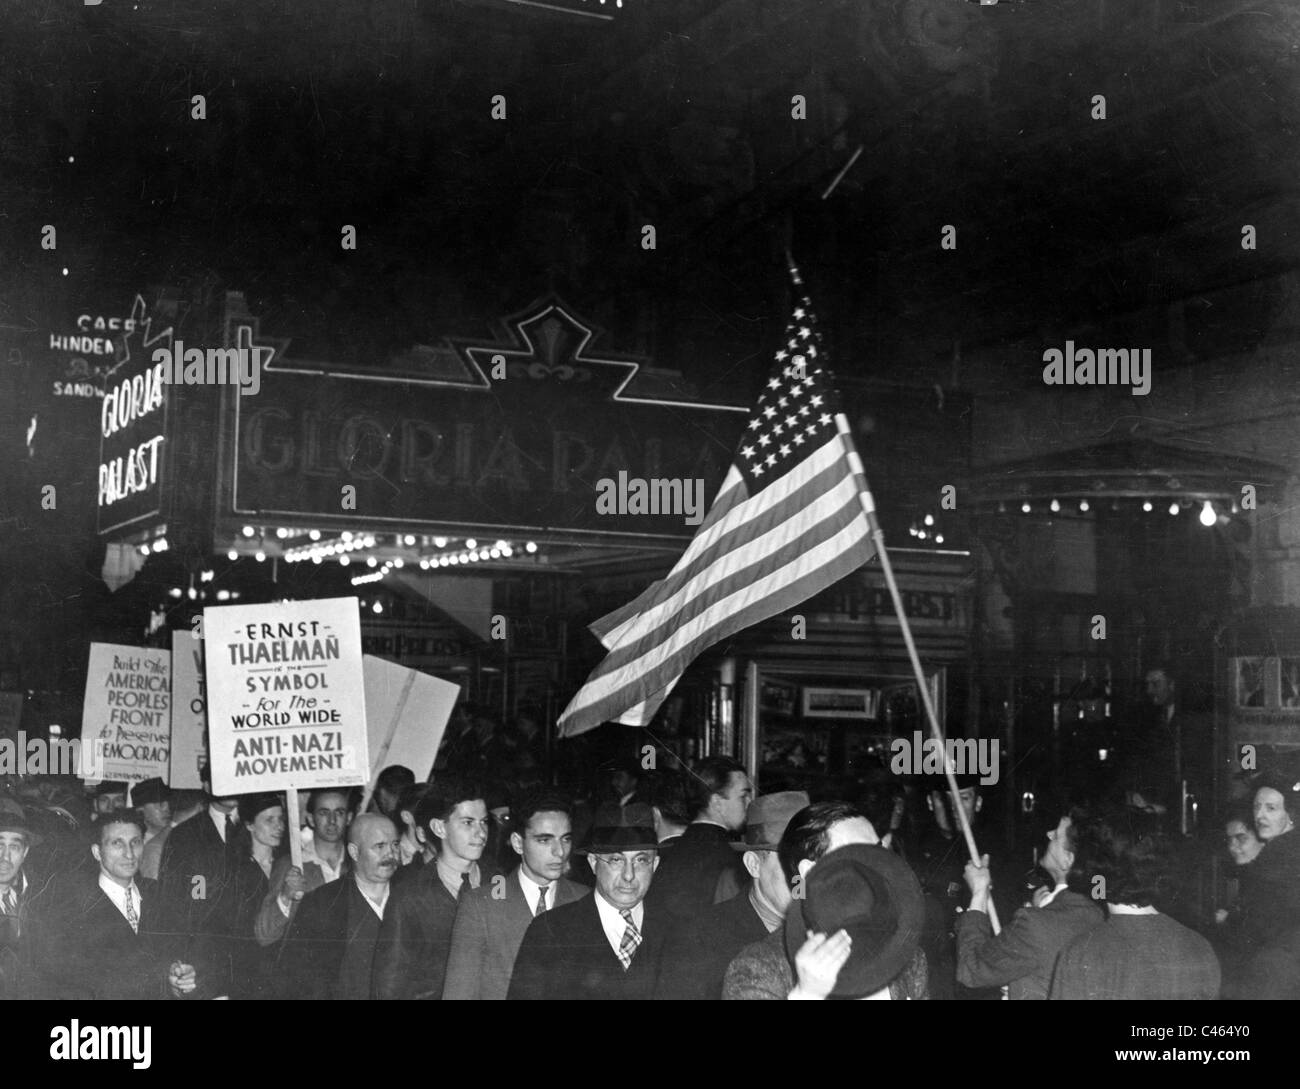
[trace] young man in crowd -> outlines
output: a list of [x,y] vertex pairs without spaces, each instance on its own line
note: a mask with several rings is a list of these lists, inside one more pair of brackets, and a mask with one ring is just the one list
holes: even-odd
[[1089,895],[1091,869],[1079,846],[1079,831],[1087,816],[1077,809],[1061,817],[1055,828],[1047,832],[1047,843],[1038,860],[1053,882],[1035,892],[1032,904],[1018,910],[995,937],[988,914],[991,881],[987,854],[979,867],[967,862],[964,879],[971,893],[970,905],[957,919],[957,981],[967,988],[1006,987],[1011,1000],[1047,1000],[1057,956],[1076,936],[1104,922],[1102,906]]
[[463,891],[457,908],[443,993],[443,999],[506,1000],[516,957],[530,923],[535,917],[581,899],[591,891],[563,876],[573,848],[569,804],[559,795],[536,793],[527,797],[516,807],[517,823],[510,835],[510,846],[520,860],[517,869],[502,881]]
[[791,791],[757,797],[748,809],[742,843],[734,845],[751,880],[738,896],[714,905],[693,919],[680,922],[669,935],[660,971],[656,998],[703,1000],[720,1000],[727,967],[741,950],[780,928],[792,896],[777,853],[778,844],[792,816],[810,805],[807,793]]
[[676,918],[694,918],[718,901],[719,879],[730,873],[732,892],[746,884],[746,877],[738,855],[732,848],[732,837],[744,827],[746,813],[753,796],[753,788],[747,774],[739,764],[727,757],[710,757],[701,761],[688,773],[687,786],[691,807],[692,822],[664,855],[654,884],[653,901]]
[[419,872],[397,886],[386,909],[380,931],[373,972],[372,997],[383,999],[441,999],[448,957],[459,897],[466,888],[477,889],[499,874],[481,860],[488,838],[488,812],[482,786],[449,774],[438,778],[416,808],[415,820],[425,836],[425,862]]
[[1171,846],[1158,834],[1145,832],[1139,818],[1129,811],[1119,811],[1085,821],[1076,836],[1105,894],[1107,921],[1076,936],[1059,956],[1052,979],[1049,998],[1099,1000],[1212,999],[1219,995],[1221,969],[1209,941],[1160,912],[1155,905],[1167,882]]
[[662,909],[645,901],[659,861],[658,846],[649,805],[634,802],[626,806],[603,807],[598,813],[585,852],[596,879],[595,893],[571,904],[543,912],[530,922],[516,959],[508,993],[511,1000],[645,1000],[653,997],[668,920]]

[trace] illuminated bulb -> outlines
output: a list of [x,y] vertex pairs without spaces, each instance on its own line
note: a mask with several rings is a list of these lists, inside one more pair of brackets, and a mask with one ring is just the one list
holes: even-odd
[[505,549],[507,542],[503,540],[496,540],[494,547],[500,550]]
[[353,534],[349,531],[344,530],[341,534],[341,540],[345,542],[349,542],[353,539]]
[[179,587],[174,587],[169,590],[169,595],[174,598],[178,598],[182,596],[182,592]]
[[1050,510],[1054,513],[1060,512],[1060,505],[1059,500],[1053,499],[1050,504]]
[[1031,507],[1030,503],[1026,501],[1022,504],[1021,509],[1023,513],[1027,514],[1031,512]]
[[151,551],[150,546],[146,544],[139,547],[142,555],[146,556],[150,555]]
[[318,565],[322,562],[322,556],[319,554],[314,554],[311,558],[311,563]]
[[414,545],[415,541],[415,537],[412,535],[406,535],[403,539],[404,544],[408,546]]
[[282,540],[288,537],[288,532],[285,528],[281,527],[276,529],[275,535],[278,539]]
[[512,555],[513,551],[512,547],[507,543],[501,549],[502,553],[505,557],[509,557]]
[[398,558],[392,561],[392,566],[400,569],[400,568],[404,567],[404,559]]
[[216,596],[218,601],[225,601],[230,599],[230,591],[222,589],[218,591]]
[[197,597],[197,593],[196,588],[190,587],[187,592],[187,597],[191,600],[195,600]]
[[1090,508],[1089,502],[1085,499],[1080,501],[1079,505],[1079,509],[1081,513],[1086,513]]
[[153,547],[155,552],[156,553],[166,552],[169,546],[167,540],[164,538],[160,538],[155,542]]
[[465,540],[465,547],[470,550],[474,550],[477,546],[477,542],[476,539],[471,538]]
[[259,550],[255,555],[255,560],[260,563],[265,561],[266,557],[264,552]]
[[314,529],[309,532],[309,538],[313,541],[319,541],[321,537],[321,534],[319,530],[314,530]]
[[377,600],[372,607],[372,611],[376,614],[382,614],[383,610],[382,604]]
[[351,561],[347,555],[343,555],[338,557],[339,566],[349,566]]
[[1179,512],[1179,505],[1175,502],[1170,504],[1169,511],[1170,516],[1176,516]]
[[448,564],[453,565],[457,565],[460,561],[458,556],[452,555],[447,560]]
[[1200,523],[1206,527],[1211,527],[1217,522],[1217,516],[1211,502],[1205,501],[1199,516]]
[[228,560],[232,561],[236,561],[238,558],[238,553],[234,550],[230,550],[227,554]]
[[502,554],[500,548],[492,548],[489,553],[490,558],[495,560],[501,558]]
[[525,551],[530,554],[537,552],[537,547],[536,542],[530,541],[525,544]]
[[1150,512],[1153,510],[1153,506],[1152,502],[1148,500],[1143,503],[1143,508],[1144,512]]
[[376,541],[375,537],[372,535],[367,535],[365,539],[365,547],[372,547],[375,545]]
[[437,536],[433,539],[434,546],[441,549],[445,547],[447,543],[447,537]]
[[368,558],[366,562],[368,567],[373,568],[377,566],[378,562],[374,556]]
[[66,266],[62,270],[62,275],[66,277],[69,275],[69,270]]
[[944,544],[944,538],[942,534],[936,534],[934,539],[937,544]]
[[427,559],[421,559],[419,565],[422,570],[428,570],[430,566],[430,561]]
[[934,519],[931,514],[927,514],[924,518],[924,525],[928,527],[934,525]]
[[249,538],[253,537],[255,533],[254,527],[246,525],[242,529],[242,533],[244,537]]

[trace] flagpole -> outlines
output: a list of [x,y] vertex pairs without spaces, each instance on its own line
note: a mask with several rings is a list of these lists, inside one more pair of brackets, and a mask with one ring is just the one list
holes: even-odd
[[[871,529],[871,533],[900,626],[931,732],[942,755],[944,771],[953,805],[971,861],[976,866],[980,866],[980,857],[969,822],[962,804],[953,766],[935,710],[888,554],[883,533],[866,489],[858,493]],[[854,472],[866,479],[862,464],[853,442],[847,419],[841,412],[836,419]],[[999,934],[1000,926],[995,906],[990,895],[987,906],[987,912],[993,933]]]

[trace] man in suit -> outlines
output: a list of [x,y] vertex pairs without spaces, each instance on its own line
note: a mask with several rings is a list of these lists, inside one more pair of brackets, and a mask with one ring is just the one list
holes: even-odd
[[176,956],[176,942],[160,924],[161,902],[155,882],[137,877],[146,825],[137,810],[119,810],[102,815],[95,828],[97,839],[90,851],[99,868],[95,878],[87,882],[80,873],[71,875],[68,887],[57,891],[50,906],[52,938],[46,955],[53,991],[56,997],[92,999],[145,999],[193,995],[198,982],[195,967]]
[[731,899],[713,906],[694,919],[680,922],[670,934],[663,957],[656,997],[669,999],[720,1000],[724,978],[730,961],[746,947],[780,928],[792,897],[776,851],[781,837],[792,816],[809,805],[809,796],[801,791],[787,791],[759,797],[748,807],[743,842],[732,846],[743,852],[742,861],[752,880],[747,889]]
[[398,833],[391,820],[376,813],[358,815],[349,828],[347,851],[351,865],[348,873],[338,881],[324,883],[304,897],[295,914],[281,954],[281,966],[289,984],[286,997],[317,1000],[338,999],[366,999],[370,997],[375,949],[390,894],[390,881],[398,866]]
[[653,997],[668,920],[663,910],[645,902],[659,860],[651,807],[638,802],[624,806],[603,807],[597,814],[585,851],[596,880],[596,892],[576,902],[544,912],[530,923],[516,959],[508,994],[511,1000],[645,1000]]
[[1061,818],[1056,827],[1047,834],[1048,842],[1038,862],[1053,880],[1052,888],[1040,888],[1034,895],[1032,906],[1020,908],[997,936],[993,934],[987,911],[991,881],[987,854],[979,867],[967,862],[964,878],[971,892],[970,906],[957,920],[957,981],[969,989],[1007,985],[1010,1000],[1047,1000],[1057,956],[1076,936],[1103,923],[1105,917],[1099,904],[1087,894],[1091,867],[1079,850],[1078,833],[1087,817],[1077,808]]
[[157,880],[161,858],[161,847],[150,850],[150,846],[164,832],[170,829],[172,821],[171,791],[161,778],[155,777],[135,784],[131,792],[133,804],[139,809],[146,823],[145,848],[142,858],[140,872],[142,877]]
[[518,822],[509,843],[520,859],[518,868],[502,882],[466,891],[460,898],[453,930],[443,999],[506,999],[514,964],[526,930],[534,917],[585,897],[590,890],[562,876],[572,851],[571,819],[568,802],[554,794],[533,794],[517,806]]
[[441,776],[417,806],[416,820],[426,836],[426,861],[419,871],[395,887],[381,926],[373,971],[372,996],[381,999],[441,999],[458,900],[465,890],[489,885],[499,873],[487,863],[480,864],[488,838],[488,814],[483,787],[455,776]]
[[1059,955],[1048,996],[1053,1000],[1122,1000],[1213,999],[1218,997],[1221,979],[1219,961],[1207,940],[1159,911],[1154,904],[1167,880],[1172,848],[1162,835],[1145,832],[1132,811],[1119,811],[1102,818],[1091,819],[1082,826],[1078,840],[1092,868],[1104,881],[1108,920],[1078,935]]
[[305,895],[346,874],[349,858],[345,843],[353,808],[352,792],[346,788],[326,788],[310,791],[306,806],[307,821],[313,832],[312,840],[303,848],[301,869],[293,865],[291,855],[285,855],[276,861],[268,880],[269,888],[254,922],[254,935],[260,946],[272,945],[285,936],[297,906]]
[[33,917],[32,904],[43,884],[27,873],[27,859],[30,849],[41,842],[18,803],[5,801],[6,808],[0,812],[0,999],[40,997],[35,961],[36,951],[39,944],[38,921]]
[[693,821],[663,858],[661,870],[656,874],[652,901],[678,919],[694,918],[718,901],[719,880],[729,874],[731,890],[743,887],[747,878],[732,845],[732,835],[744,826],[746,813],[753,796],[752,784],[741,765],[726,757],[710,757],[699,762],[690,772],[687,779]]
[[206,986],[211,986],[213,995],[228,993],[233,983],[233,965],[218,951],[235,923],[230,916],[234,877],[252,850],[248,831],[237,818],[238,797],[212,798],[207,766],[201,772],[209,800],[206,809],[173,829],[167,836],[159,868],[159,883],[168,930],[185,937],[184,954],[204,961]]

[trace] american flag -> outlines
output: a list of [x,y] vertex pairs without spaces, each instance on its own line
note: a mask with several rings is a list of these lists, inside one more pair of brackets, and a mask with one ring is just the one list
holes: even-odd
[[817,324],[797,270],[792,269],[796,301],[770,375],[712,507],[676,567],[633,601],[590,626],[609,652],[559,718],[559,736],[573,737],[608,721],[645,726],[690,663],[709,646],[803,602],[868,562],[876,552],[871,538],[874,504],[819,346]]

